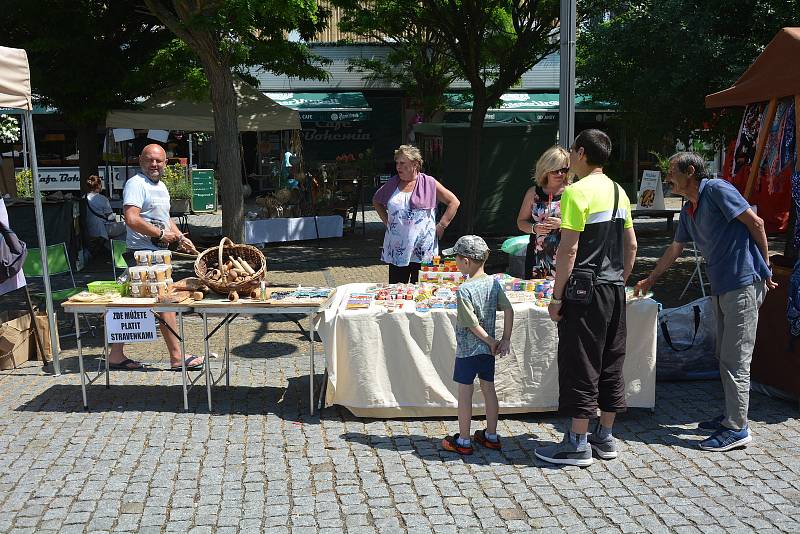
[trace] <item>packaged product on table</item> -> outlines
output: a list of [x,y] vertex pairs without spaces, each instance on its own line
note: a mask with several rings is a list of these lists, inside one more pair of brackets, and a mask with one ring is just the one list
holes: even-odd
[[546,307],[552,297],[553,287],[554,280],[550,279],[538,279],[528,280],[520,279],[504,273],[493,275],[503,287],[511,303],[534,302],[537,306]]
[[[170,290],[173,284],[171,264],[158,263],[133,266],[128,268],[129,293],[133,298],[156,297],[165,297]],[[149,256],[141,255],[143,261],[151,261],[153,257]],[[151,252],[149,251],[136,251],[139,252]],[[144,260],[144,258],[151,258],[148,260]]]

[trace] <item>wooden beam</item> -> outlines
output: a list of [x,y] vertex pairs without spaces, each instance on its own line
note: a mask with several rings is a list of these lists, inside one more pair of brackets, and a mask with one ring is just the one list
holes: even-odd
[[749,198],[752,190],[753,184],[759,170],[770,128],[775,116],[777,105],[777,98],[772,98],[769,103],[765,119],[761,124],[757,144],[756,152],[752,162],[744,194],[744,198],[749,202]]

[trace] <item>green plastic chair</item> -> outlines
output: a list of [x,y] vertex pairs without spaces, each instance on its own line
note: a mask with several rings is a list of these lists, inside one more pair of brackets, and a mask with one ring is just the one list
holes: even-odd
[[118,269],[124,272],[128,266],[123,256],[127,250],[126,243],[124,240],[110,240],[112,260],[112,267],[115,280],[118,277],[117,272]]
[[[53,302],[59,303],[82,291],[86,291],[87,287],[77,287],[68,257],[66,244],[62,243],[47,246],[47,259],[48,273],[51,284],[51,291]],[[43,267],[42,256],[39,248],[29,248],[23,267],[26,278],[43,278]],[[71,281],[71,287],[66,287],[62,289],[53,289],[54,277],[68,273]],[[43,292],[34,292],[33,297],[40,302],[44,302],[47,294]],[[93,336],[94,328],[85,315],[84,316]],[[75,333],[61,335],[60,337],[66,337],[76,335]],[[58,314],[58,309],[56,309],[56,317]]]

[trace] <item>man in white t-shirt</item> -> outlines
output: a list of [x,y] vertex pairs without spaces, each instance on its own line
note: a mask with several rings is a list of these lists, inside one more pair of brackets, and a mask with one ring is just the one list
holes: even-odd
[[[177,242],[180,249],[189,252],[197,252],[192,242],[181,233],[170,217],[170,199],[168,190],[161,180],[166,164],[166,153],[160,145],[150,144],[145,147],[140,156],[141,172],[127,180],[123,193],[123,210],[128,231],[126,241],[127,250],[125,256],[128,265],[135,265],[132,254],[139,250],[157,250],[167,248],[169,244]],[[181,353],[179,341],[173,332],[177,332],[176,313],[161,313],[161,331],[170,354],[170,369],[180,371],[183,358],[188,370],[201,370],[203,365],[203,356],[185,355]],[[123,370],[138,370],[144,367],[141,363],[125,357],[123,350],[124,344],[112,344],[109,364],[111,368]]]

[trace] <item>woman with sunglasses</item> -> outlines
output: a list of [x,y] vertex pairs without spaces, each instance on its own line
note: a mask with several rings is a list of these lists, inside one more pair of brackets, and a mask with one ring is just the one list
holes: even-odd
[[519,230],[532,235],[526,252],[525,267],[525,279],[534,279],[555,277],[555,255],[560,239],[560,229],[561,221],[560,202],[561,194],[570,182],[569,173],[569,152],[560,146],[553,146],[542,154],[536,164],[533,177],[535,184],[526,191],[518,216],[517,223]]

